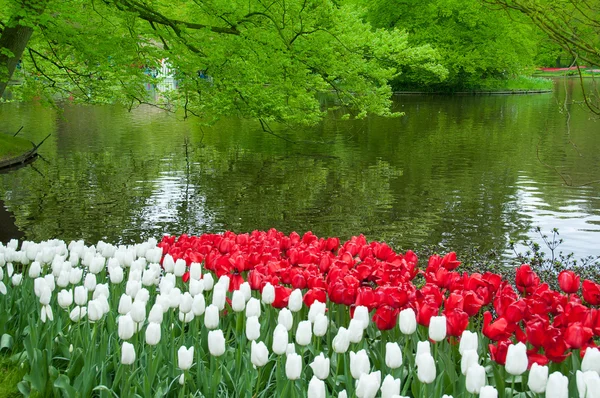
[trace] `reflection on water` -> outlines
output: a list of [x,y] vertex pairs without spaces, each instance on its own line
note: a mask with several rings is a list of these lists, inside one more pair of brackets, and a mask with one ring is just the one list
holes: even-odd
[[[300,143],[294,144],[263,133],[256,122],[231,118],[208,130],[193,120],[182,121],[180,116],[145,106],[129,113],[120,107],[64,105],[62,113],[33,104],[0,104],[0,114],[8,132],[24,125],[25,136],[35,142],[52,132],[52,136],[39,151],[47,161],[36,163],[37,172],[28,167],[0,177],[0,197],[16,218],[16,225],[28,238],[38,240],[54,238],[130,242],[165,233],[196,233],[277,228],[286,232],[311,230],[320,236],[348,237],[362,232],[370,239],[384,239],[400,249],[418,249],[432,244],[460,252],[472,249],[504,253],[508,241],[537,236],[530,229],[539,225],[545,230],[558,227],[566,241],[564,249],[580,256],[600,254],[600,247],[594,244],[600,236],[600,194],[598,184],[585,185],[600,178],[600,145],[598,123],[583,109],[572,106],[569,136],[565,116],[557,107],[566,88],[560,85],[556,94],[516,96],[458,97],[434,96],[396,96],[393,107],[407,115],[396,119],[370,118],[360,121],[341,121],[332,114],[318,127],[287,134]],[[569,81],[565,91],[577,96],[577,82]]]

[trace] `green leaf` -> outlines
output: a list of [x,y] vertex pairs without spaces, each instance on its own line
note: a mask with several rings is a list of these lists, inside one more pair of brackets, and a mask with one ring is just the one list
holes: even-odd
[[76,390],[71,386],[69,378],[65,374],[61,374],[53,383],[54,387],[59,389],[62,393],[63,397],[68,398],[72,398],[76,397]]
[[9,350],[12,348],[14,340],[12,336],[8,334],[4,333],[0,339],[0,350],[6,349]]

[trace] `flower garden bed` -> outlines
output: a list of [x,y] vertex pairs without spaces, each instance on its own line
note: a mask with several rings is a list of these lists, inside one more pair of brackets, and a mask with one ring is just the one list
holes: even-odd
[[114,246],[100,241],[96,246],[58,241],[0,244],[0,350],[25,370],[25,375],[17,387],[25,395],[79,397],[97,396],[300,397],[507,397],[595,397],[600,395],[600,353],[595,345],[600,332],[600,285],[564,270],[557,278],[562,291],[551,290],[527,264],[520,267],[513,282],[492,273],[461,273],[455,253],[432,257],[420,268],[414,252],[397,253],[385,243],[369,242],[361,235],[341,244],[338,238],[319,238],[309,232],[301,236],[271,230],[246,234],[225,233],[162,238],[131,246]]

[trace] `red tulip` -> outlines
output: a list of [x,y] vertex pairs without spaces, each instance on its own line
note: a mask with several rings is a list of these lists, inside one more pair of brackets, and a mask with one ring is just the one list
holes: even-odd
[[425,300],[418,304],[417,319],[417,323],[424,326],[428,327],[432,316],[437,315],[439,311],[439,307],[435,303],[428,300]]
[[580,323],[573,323],[567,327],[564,333],[564,338],[566,343],[573,349],[578,349],[588,343],[593,336],[592,328],[585,327]]
[[376,310],[372,318],[379,330],[388,330],[392,329],[396,326],[398,317],[399,309],[387,305],[383,305]]
[[534,347],[539,347],[543,346],[545,338],[545,334],[548,324],[548,322],[538,315],[535,319],[527,323],[526,327],[526,331],[527,339]]
[[483,334],[491,340],[499,341],[509,338],[512,333],[512,330],[510,330],[508,321],[504,318],[497,318],[492,324],[492,315],[488,310],[484,314],[484,319]]
[[551,326],[546,329],[546,336],[543,347],[546,356],[553,362],[561,362],[568,357],[570,353],[565,354],[568,348],[568,346],[559,330]]
[[534,363],[536,363],[540,366],[544,366],[548,364],[549,360],[545,355],[541,354],[535,349],[533,350],[527,350],[528,364],[528,369],[530,369],[533,364]]
[[562,291],[568,294],[576,293],[579,289],[580,283],[580,277],[573,272],[574,271],[565,270],[559,273],[558,279],[559,285]]
[[327,301],[327,295],[325,290],[324,289],[316,288],[312,288],[314,289],[309,289],[305,294],[303,298],[303,300],[306,306],[310,308],[310,306],[315,302],[313,301],[318,301],[322,303],[326,303]]
[[446,316],[447,329],[446,336],[453,336],[457,337],[461,336],[465,329],[468,327],[469,317],[467,313],[458,309],[455,309],[450,311],[445,311],[444,315]]
[[582,288],[583,297],[586,302],[591,305],[600,305],[600,284],[595,283],[589,280],[584,280]]
[[536,273],[532,270],[530,266],[526,264],[523,264],[517,269],[515,281],[517,288],[521,293],[525,293],[529,294],[533,292],[540,282],[539,278]]
[[461,262],[456,260],[456,254],[455,252],[451,252],[447,254],[446,254],[442,260],[441,262],[441,266],[445,268],[449,271],[451,271],[457,268],[461,263]]
[[498,342],[494,345],[495,344],[489,344],[488,347],[490,354],[491,359],[497,363],[503,365],[505,365],[508,348],[508,346],[513,343],[509,340],[503,340]]

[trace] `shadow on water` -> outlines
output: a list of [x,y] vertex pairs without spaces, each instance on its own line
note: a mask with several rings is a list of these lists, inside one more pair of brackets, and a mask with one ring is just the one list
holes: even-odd
[[15,219],[13,215],[7,210],[2,200],[0,200],[0,242],[5,243],[12,239],[22,239],[25,235],[15,226]]
[[[13,214],[8,211],[3,201],[0,198],[0,242],[6,243],[12,239],[18,239],[20,240],[24,239],[25,234],[16,227],[16,220]],[[7,174],[27,166],[34,162],[37,157],[37,155],[25,162],[25,163],[6,168],[0,169],[0,174]]]

